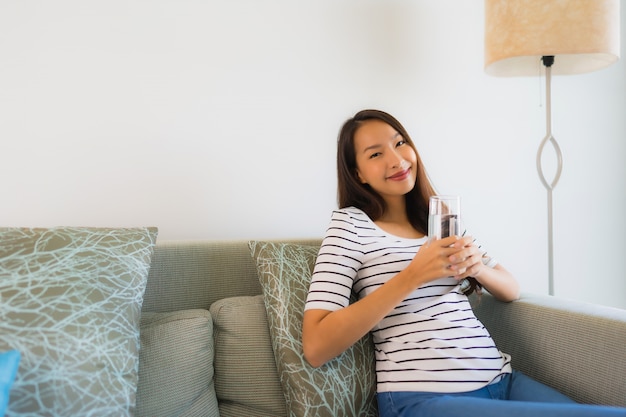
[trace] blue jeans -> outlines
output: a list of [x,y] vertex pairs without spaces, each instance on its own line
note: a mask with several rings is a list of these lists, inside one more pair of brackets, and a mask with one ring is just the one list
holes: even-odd
[[507,417],[564,417],[618,416],[626,417],[626,408],[579,404],[555,390],[530,378],[518,371],[505,376],[498,382],[475,391],[460,393],[394,392],[377,393],[377,398],[380,417]]

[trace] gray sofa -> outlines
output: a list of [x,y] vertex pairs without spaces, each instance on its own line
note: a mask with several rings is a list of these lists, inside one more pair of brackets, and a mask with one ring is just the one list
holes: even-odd
[[[146,416],[167,415],[217,415],[217,400],[220,416],[281,416],[289,413],[274,358],[258,274],[247,241],[158,241],[153,255],[142,310],[141,341],[137,403],[137,414]],[[516,303],[500,303],[486,293],[481,299],[472,299],[476,313],[487,327],[501,349],[512,355],[514,367],[558,389],[581,402],[626,406],[626,311],[545,296],[525,294]],[[155,323],[166,322],[172,318],[178,324],[175,332],[162,331]],[[317,239],[289,243],[313,246],[320,245]]]

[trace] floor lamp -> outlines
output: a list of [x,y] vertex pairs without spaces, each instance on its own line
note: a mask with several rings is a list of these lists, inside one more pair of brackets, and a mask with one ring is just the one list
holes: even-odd
[[[487,74],[497,76],[539,76],[545,67],[546,87],[546,135],[539,145],[536,163],[540,180],[547,191],[548,213],[548,234],[549,294],[554,296],[553,215],[553,191],[561,175],[563,161],[560,147],[552,133],[551,118],[551,76],[590,72],[607,67],[619,59],[620,41],[620,0],[485,0],[485,70]],[[542,168],[542,156],[548,143],[553,146],[557,160],[556,172],[552,181],[547,179]]]

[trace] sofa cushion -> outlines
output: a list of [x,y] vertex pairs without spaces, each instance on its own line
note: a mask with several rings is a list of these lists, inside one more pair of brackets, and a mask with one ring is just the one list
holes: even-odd
[[21,356],[19,352],[15,350],[11,350],[7,352],[0,353],[0,416],[4,416],[7,404],[8,405],[10,389],[14,381]]
[[305,360],[302,352],[301,329],[304,306],[314,265],[319,247],[315,247],[273,242],[250,242],[250,249],[256,263],[263,291],[274,353],[289,412],[293,416],[376,416],[374,352],[372,343],[369,336],[362,339],[342,354],[319,368],[313,368]]
[[212,417],[220,416],[214,388],[213,371],[214,350],[213,345],[213,325],[209,310],[194,309],[165,313],[143,313],[141,319],[141,349],[139,355],[139,380],[137,394],[136,416],[156,417],[183,416]]
[[210,311],[214,321],[215,366],[215,381],[216,393],[219,401],[220,415],[224,417],[259,416],[275,417],[286,416],[285,402],[274,359],[264,304],[262,295],[233,297],[219,300],[211,305]]
[[0,228],[0,350],[16,349],[22,356],[11,394],[6,416],[31,415],[106,415],[127,416],[134,412],[138,362],[140,310],[157,230],[153,228],[131,228],[127,229],[58,227],[49,229]]

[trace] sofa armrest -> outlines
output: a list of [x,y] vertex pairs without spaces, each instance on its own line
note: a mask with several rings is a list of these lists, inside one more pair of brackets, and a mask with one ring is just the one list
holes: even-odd
[[477,316],[488,329],[500,350],[511,355],[513,368],[555,388],[579,402],[622,406],[626,406],[626,310],[596,305],[546,295],[525,294],[517,301],[510,303],[499,302],[489,294],[483,294],[481,298],[472,297],[472,305]]

